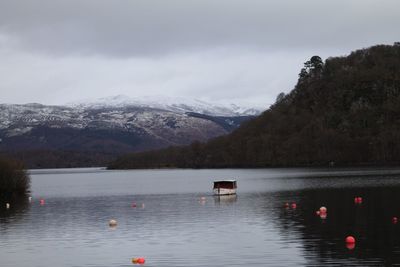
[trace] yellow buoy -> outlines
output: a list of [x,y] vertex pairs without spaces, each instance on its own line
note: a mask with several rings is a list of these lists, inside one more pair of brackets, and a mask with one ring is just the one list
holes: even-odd
[[118,226],[117,225],[117,221],[115,219],[111,219],[109,222],[109,226],[112,227]]

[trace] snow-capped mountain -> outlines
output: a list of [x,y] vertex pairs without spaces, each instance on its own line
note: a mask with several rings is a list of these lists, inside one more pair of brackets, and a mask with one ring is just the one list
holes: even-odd
[[73,103],[69,103],[67,106],[86,109],[89,108],[118,107],[142,107],[166,110],[179,113],[193,112],[196,113],[214,116],[255,116],[260,114],[265,108],[258,106],[259,107],[245,105],[212,103],[197,99],[193,99],[181,97],[153,96],[131,97],[123,95],[114,96],[90,100],[90,99]]
[[120,96],[98,100],[71,104],[63,106],[52,106],[37,104],[16,105],[12,104],[0,104],[0,152],[36,150],[67,151],[80,151],[112,154],[117,155],[122,153],[155,149],[173,145],[182,145],[189,144],[195,140],[204,141],[214,137],[228,133],[238,127],[240,123],[251,118],[248,114],[253,114],[251,110],[232,105],[227,107],[215,105],[196,100],[183,102],[183,98],[175,102],[170,99],[134,99]]

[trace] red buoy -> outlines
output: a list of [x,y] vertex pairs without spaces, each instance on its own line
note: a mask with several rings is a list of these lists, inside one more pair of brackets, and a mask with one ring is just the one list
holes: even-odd
[[357,204],[362,204],[363,200],[362,197],[355,197],[354,199],[354,203]]
[[395,224],[399,223],[398,222],[398,218],[397,217],[393,217],[392,219],[392,223]]
[[44,205],[45,204],[45,200],[44,199],[40,199],[40,205]]
[[137,206],[137,204],[136,203],[132,203],[131,207],[132,205],[132,208],[136,208]]
[[292,203],[291,205],[292,209],[296,209],[297,208],[297,204],[296,203]]
[[346,243],[349,244],[355,244],[356,241],[354,237],[352,236],[347,236],[345,240]]
[[321,213],[326,213],[327,212],[327,208],[323,206],[322,207],[321,206],[319,210],[320,212]]
[[346,243],[346,248],[350,250],[353,250],[355,247],[355,243]]
[[327,218],[327,213],[320,213],[320,218],[324,220]]
[[137,261],[138,264],[144,264],[145,263],[145,259],[143,258],[138,258]]

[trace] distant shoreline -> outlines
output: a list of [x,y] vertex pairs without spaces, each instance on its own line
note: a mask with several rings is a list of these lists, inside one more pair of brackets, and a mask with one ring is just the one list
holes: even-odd
[[218,168],[146,168],[124,169],[107,169],[107,167],[90,167],[68,168],[54,168],[32,169],[28,169],[28,174],[32,175],[43,174],[52,174],[56,173],[59,174],[66,173],[64,174],[75,173],[94,173],[101,172],[124,171],[157,171],[180,170],[184,171],[187,170],[200,170],[198,171],[207,170],[247,170],[251,169],[258,170],[280,170],[278,169],[286,170],[290,169],[297,170],[307,170],[336,172],[346,171],[363,172],[379,172],[383,171],[387,172],[400,173],[400,165],[384,166],[362,166],[350,165],[348,166],[337,166],[333,167],[321,166],[301,166],[262,167],[256,167],[240,168],[236,167]]

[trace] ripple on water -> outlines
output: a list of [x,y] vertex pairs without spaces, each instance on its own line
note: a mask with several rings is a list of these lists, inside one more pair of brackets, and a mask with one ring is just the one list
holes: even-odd
[[[400,228],[391,224],[390,218],[395,215],[400,216],[400,181],[396,175],[384,176],[368,171],[368,176],[360,176],[360,172],[342,171],[327,175],[329,171],[285,170],[269,170],[145,171],[107,172],[63,172],[56,174],[46,172],[35,174],[33,178],[33,202],[27,206],[8,211],[0,210],[0,265],[9,267],[32,266],[132,266],[131,259],[135,257],[146,257],[146,266],[322,266],[368,266],[395,265],[400,257]],[[213,177],[238,177],[239,195],[234,198],[215,198],[210,193]],[[359,239],[354,250],[348,250],[343,243],[344,236],[353,232]],[[314,212],[322,205],[328,206],[328,218],[322,221]],[[362,195],[364,200],[362,206],[354,206],[353,199],[355,195]],[[109,227],[108,223],[113,217],[119,224],[114,228]],[[285,202],[298,204],[296,209],[283,207]],[[47,200],[42,207],[37,200],[42,197]],[[143,209],[140,203],[146,203]]]

